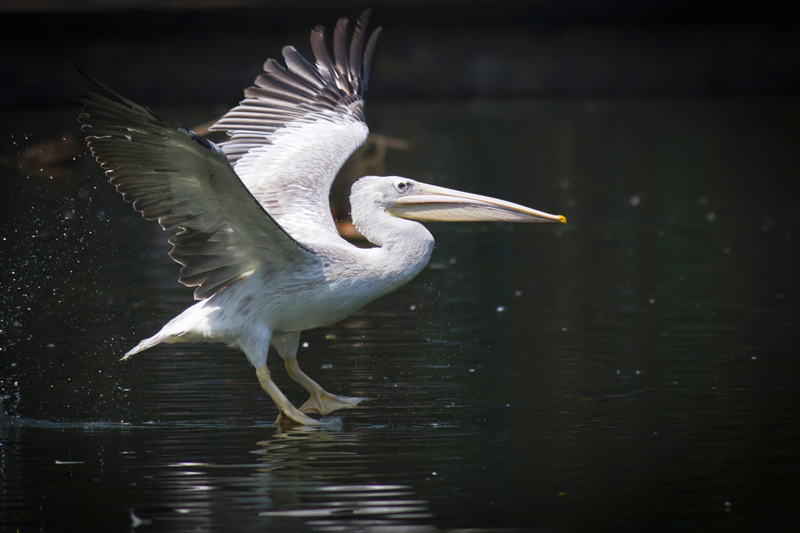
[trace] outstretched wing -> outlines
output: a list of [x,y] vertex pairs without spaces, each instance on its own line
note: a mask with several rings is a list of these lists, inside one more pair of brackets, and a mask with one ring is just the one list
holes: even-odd
[[115,93],[87,75],[91,80],[111,93],[117,100],[89,92],[89,98],[81,99],[85,110],[79,117],[93,156],[100,162],[111,182],[128,202],[148,220],[157,219],[164,229],[180,228],[170,241],[173,246],[170,256],[182,265],[180,282],[188,286],[196,286],[195,299],[208,298],[232,283],[251,274],[261,265],[295,263],[311,257],[310,253],[285,232],[264,210],[243,184],[217,146],[182,127],[166,121],[147,109]]
[[221,144],[222,149],[247,187],[276,221],[301,242],[317,240],[321,233],[337,234],[330,210],[329,197],[331,185],[340,168],[355,150],[366,141],[368,129],[364,121],[363,98],[370,76],[381,29],[376,29],[366,40],[366,29],[370,12],[366,10],[358,20],[348,46],[348,20],[339,18],[333,37],[334,60],[330,56],[325,41],[325,29],[319,25],[311,33],[311,43],[317,65],[310,64],[291,46],[283,47],[286,68],[272,58],[264,64],[264,73],[257,78],[254,86],[245,90],[245,98],[210,129],[227,131],[231,139]]

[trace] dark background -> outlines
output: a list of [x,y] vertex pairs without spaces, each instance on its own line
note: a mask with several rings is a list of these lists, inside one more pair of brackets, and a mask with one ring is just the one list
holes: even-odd
[[276,57],[287,42],[308,54],[308,28],[320,23],[329,27],[343,14],[354,20],[365,6],[373,8],[373,24],[385,27],[368,101],[489,98],[642,97],[709,96],[788,96],[800,91],[800,26],[789,2],[584,0],[484,1],[413,1],[379,0],[371,2],[271,1],[93,1],[30,1],[0,1],[0,51],[4,60],[0,91],[0,104],[3,108],[52,106],[69,104],[80,82],[68,63],[74,62],[132,98],[150,104],[219,104],[224,110],[241,97],[241,87],[251,83],[266,57]]

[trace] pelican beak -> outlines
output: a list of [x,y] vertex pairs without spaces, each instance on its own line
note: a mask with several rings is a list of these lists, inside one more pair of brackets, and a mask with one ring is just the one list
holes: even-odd
[[398,198],[394,206],[389,207],[386,211],[395,216],[425,222],[499,221],[512,222],[557,222],[566,223],[566,217],[559,215],[554,215],[502,200],[463,192],[427,184],[415,182],[412,190]]

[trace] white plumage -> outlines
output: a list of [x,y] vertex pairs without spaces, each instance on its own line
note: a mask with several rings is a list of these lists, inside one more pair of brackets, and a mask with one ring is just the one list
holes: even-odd
[[[328,202],[332,182],[342,165],[369,135],[363,112],[363,95],[368,83],[380,29],[365,40],[369,11],[359,18],[348,45],[348,22],[340,18],[333,36],[334,60],[330,57],[321,26],[312,31],[311,42],[317,64],[309,64],[292,46],[282,49],[287,67],[268,59],[254,87],[245,90],[245,99],[211,128],[228,131],[230,140],[217,146],[101,85],[112,97],[89,93],[81,119],[90,148],[119,192],[147,219],[157,219],[165,229],[179,228],[171,240],[171,257],[182,265],[180,282],[195,287],[197,302],[126,354],[125,358],[163,342],[223,342],[242,350],[256,369],[260,383],[279,408],[279,420],[318,424],[304,413],[326,413],[355,406],[364,399],[336,396],[325,391],[299,369],[296,358],[301,331],[336,323],[372,300],[397,289],[417,275],[428,262],[434,243],[432,235],[418,221],[460,221],[565,222],[564,218],[507,202],[429,185],[400,177],[365,176],[352,187],[351,201],[353,224],[376,247],[365,249],[356,247],[338,236]],[[309,391],[310,399],[297,410],[276,387],[266,366],[269,346],[275,346],[291,377]]]

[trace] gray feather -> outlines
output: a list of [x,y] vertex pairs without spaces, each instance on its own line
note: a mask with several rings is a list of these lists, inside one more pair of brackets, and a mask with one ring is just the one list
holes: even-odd
[[363,94],[362,67],[364,48],[365,44],[364,37],[366,29],[370,16],[370,10],[365,10],[358,19],[353,34],[350,46],[349,57],[349,65],[350,79],[353,80],[355,92],[360,95]]
[[365,50],[363,62],[363,76],[364,92],[367,89],[372,72],[375,59],[378,40],[382,32],[382,28],[379,27],[372,33]]
[[340,81],[339,87],[349,93],[354,89],[349,78],[349,72],[347,48],[347,34],[349,22],[347,18],[342,17],[337,22],[334,32],[333,42],[335,62],[335,67],[339,75]]
[[[320,90],[326,85],[309,62],[292,46],[287,46],[282,49],[282,53],[285,61],[290,72],[303,79],[309,84]],[[265,64],[265,70],[267,70]]]
[[313,53],[315,57],[319,74],[326,83],[326,87],[332,84],[336,84],[337,73],[329,54],[325,41],[325,30],[323,26],[317,26],[311,33],[310,41]]
[[260,266],[270,263],[274,266],[307,256],[308,252],[285,232],[256,201],[232,169],[225,156],[210,142],[175,124],[167,122],[145,108],[115,93],[98,83],[119,101],[90,92],[83,100],[84,111],[79,118],[93,156],[100,162],[112,184],[147,219],[157,219],[164,229],[180,228],[180,232],[171,238],[173,249],[170,255],[183,266],[180,281],[189,286],[196,286],[195,297],[199,299],[210,297]]

